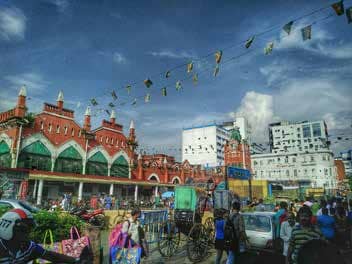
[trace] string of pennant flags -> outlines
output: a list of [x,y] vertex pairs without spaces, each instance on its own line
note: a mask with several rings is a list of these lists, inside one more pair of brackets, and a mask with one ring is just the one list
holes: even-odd
[[[179,68],[187,66],[185,70],[186,74],[185,78],[176,80],[174,84],[175,90],[178,92],[183,89],[183,83],[188,80],[192,80],[193,84],[197,85],[199,79],[199,75],[212,69],[213,76],[217,77],[220,71],[220,67],[225,64],[246,55],[255,50],[252,46],[258,36],[259,36],[274,30],[278,26],[274,26],[262,32],[253,35],[245,41],[235,45],[244,45],[246,52],[228,59],[224,61],[223,54],[224,50],[232,47],[229,47],[210,53],[202,57],[174,67],[172,69],[164,71],[162,74],[164,80],[167,81],[173,76],[173,71]],[[292,20],[280,27],[286,34],[279,38],[279,40],[285,37],[289,37],[295,30],[301,30],[302,40],[305,41],[312,39],[312,26],[322,21],[334,16],[341,16],[346,14],[347,22],[348,24],[352,23],[352,6],[345,9],[344,2],[343,0],[313,11],[310,13]],[[114,107],[127,105],[136,106],[139,100],[150,103],[152,99],[151,91],[155,84],[155,83],[150,76],[143,81],[143,84],[148,91],[142,96],[137,96],[133,97],[131,93],[133,87],[137,86],[139,82],[132,83],[127,85],[121,89],[125,89],[127,94],[124,96],[132,97],[132,99],[122,101],[118,99],[125,97],[123,96],[118,96],[117,91],[118,89],[107,90],[102,96],[109,96],[110,100],[106,107],[100,104],[99,96],[90,99],[89,101],[91,106],[96,109],[92,111],[96,114],[104,112],[109,115]],[[299,29],[293,29],[296,21],[327,9],[331,7],[335,14],[331,14],[321,19],[316,20],[309,24]],[[195,62],[204,60],[210,56],[214,56],[215,66],[207,67],[201,71],[196,71]],[[268,41],[263,50],[264,55],[270,55],[274,49],[275,41]],[[165,97],[169,95],[168,91],[172,86],[172,84],[161,85],[160,92],[161,96]]]

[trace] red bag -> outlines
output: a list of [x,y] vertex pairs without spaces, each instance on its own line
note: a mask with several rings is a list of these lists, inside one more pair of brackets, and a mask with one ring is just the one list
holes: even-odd
[[[89,248],[90,244],[89,237],[87,236],[80,237],[79,233],[76,227],[71,227],[70,234],[70,239],[64,240],[62,242],[62,250],[65,255],[77,258],[80,257],[82,251],[87,245]],[[74,231],[75,232],[77,239],[74,239],[73,232]]]

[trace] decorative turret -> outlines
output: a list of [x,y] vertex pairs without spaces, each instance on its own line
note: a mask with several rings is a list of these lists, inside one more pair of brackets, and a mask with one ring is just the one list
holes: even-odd
[[139,152],[138,156],[137,167],[138,168],[137,177],[138,180],[143,180],[143,163],[142,156]]
[[110,122],[113,124],[115,124],[116,119],[116,115],[115,110],[112,110],[111,113],[110,118]]
[[129,141],[131,142],[135,142],[136,138],[135,133],[135,129],[134,122],[132,119],[130,123],[129,136]]
[[63,91],[60,91],[58,95],[57,102],[57,106],[60,110],[63,109],[63,105],[64,101]]
[[241,135],[238,127],[234,127],[236,128],[232,129],[231,133],[230,140],[236,140],[239,144],[241,141]]
[[89,131],[91,130],[91,111],[89,106],[86,108],[84,120],[83,129],[88,132]]
[[163,164],[164,170],[165,170],[164,174],[164,178],[166,183],[169,181],[168,170],[167,164],[168,164],[166,157],[164,157]]
[[23,117],[25,116],[26,108],[26,98],[27,94],[26,87],[27,86],[23,85],[20,90],[19,94],[18,95],[18,99],[17,104],[15,110],[15,115],[19,117]]

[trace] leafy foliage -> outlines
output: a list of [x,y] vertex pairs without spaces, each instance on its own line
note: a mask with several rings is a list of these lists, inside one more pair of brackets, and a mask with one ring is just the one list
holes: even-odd
[[50,229],[52,230],[53,236],[54,241],[60,241],[69,238],[70,230],[71,226],[76,226],[78,230],[83,230],[85,226],[85,223],[75,216],[68,214],[60,212],[53,212],[41,211],[34,216],[34,217],[37,224],[36,228],[32,232],[31,236],[34,241],[41,243],[43,242],[45,230]]
[[[31,234],[31,239],[36,242],[42,243],[44,238],[45,232],[47,229],[51,229],[53,236],[54,241],[60,241],[69,238],[70,234],[70,229],[72,226],[76,226],[78,230],[82,231],[86,228],[86,223],[82,221],[77,217],[66,213],[60,212],[55,212],[41,211],[34,215],[34,218],[37,225],[34,229]],[[0,216],[2,215],[10,209],[9,207],[1,206],[0,209]]]

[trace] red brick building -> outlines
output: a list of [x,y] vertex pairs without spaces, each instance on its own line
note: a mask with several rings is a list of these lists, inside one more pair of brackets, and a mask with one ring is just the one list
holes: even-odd
[[249,145],[241,139],[241,137],[240,133],[238,129],[234,129],[232,132],[230,139],[224,147],[224,160],[225,166],[231,166],[248,169],[250,171],[252,171],[251,166],[251,161]]
[[188,161],[181,163],[175,161],[174,157],[163,154],[153,155],[138,155],[135,150],[138,146],[133,120],[130,124],[128,135],[124,135],[123,126],[116,122],[115,111],[111,113],[110,120],[103,120],[98,128],[92,129],[90,109],[88,107],[85,113],[83,127],[74,120],[74,111],[64,107],[64,101],[63,92],[59,93],[56,104],[45,103],[41,112],[33,116],[27,115],[26,98],[26,88],[22,87],[15,107],[0,114],[0,176],[13,181],[14,193],[27,193],[40,204],[43,198],[57,198],[65,192],[71,192],[80,199],[84,196],[88,196],[103,192],[112,194],[120,197],[138,199],[142,196],[150,196],[160,188],[166,189],[172,187],[176,184],[182,184],[189,178],[205,181],[212,177],[217,182],[223,175],[209,175],[199,166],[190,165]]

